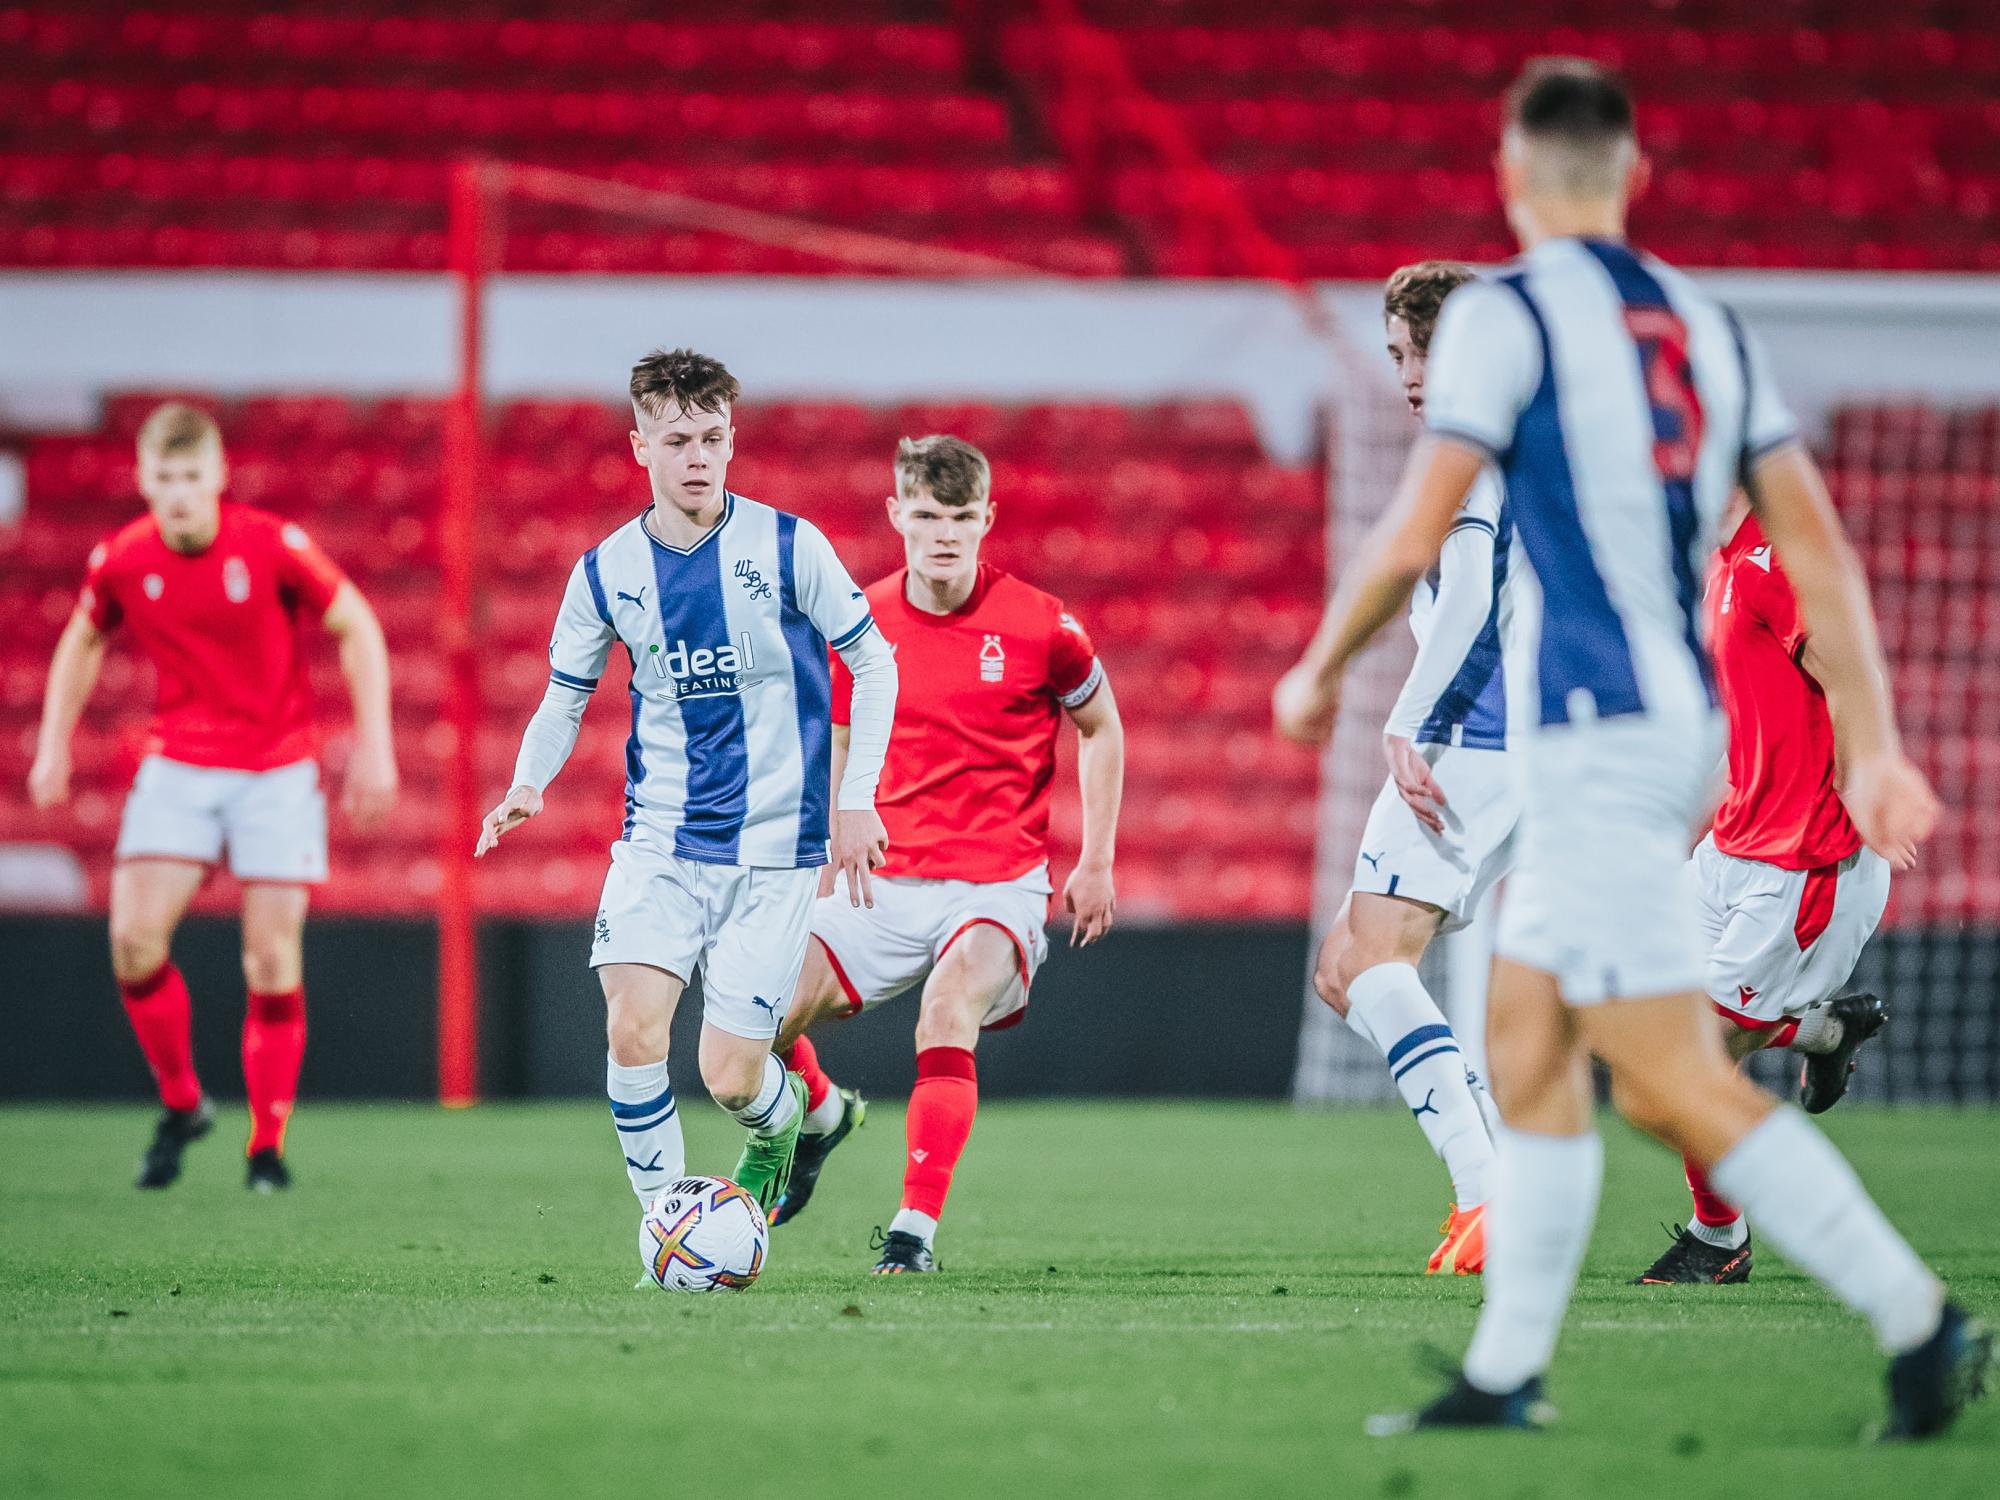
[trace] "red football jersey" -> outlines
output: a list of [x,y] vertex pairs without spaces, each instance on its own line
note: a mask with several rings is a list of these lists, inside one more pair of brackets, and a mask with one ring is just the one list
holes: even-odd
[[[1063,708],[1078,708],[1097,691],[1103,676],[1090,639],[1061,601],[991,566],[981,565],[974,590],[964,605],[947,616],[928,613],[907,602],[903,569],[865,590],[874,619],[896,653],[900,685],[894,726],[876,802],[890,839],[884,875],[999,882],[1015,879],[1045,862],[1057,736]],[[832,718],[837,725],[849,723],[852,677],[835,657]]]
[[159,690],[147,752],[197,766],[263,771],[310,757],[316,750],[312,703],[299,625],[322,617],[344,579],[340,570],[297,525],[243,505],[223,503],[216,539],[198,555],[183,555],[167,547],[150,515],[135,520],[92,551],[80,605],[101,632],[125,623],[157,669]]
[[1791,869],[1813,869],[1845,859],[1862,843],[1834,789],[1834,738],[1823,691],[1798,663],[1805,637],[1793,592],[1753,515],[1719,551],[1710,569],[1705,600],[1710,645],[1721,699],[1729,720],[1729,790],[1712,823],[1716,847],[1726,854]]

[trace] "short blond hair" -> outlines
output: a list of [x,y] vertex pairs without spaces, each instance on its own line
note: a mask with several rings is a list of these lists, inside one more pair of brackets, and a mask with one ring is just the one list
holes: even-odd
[[973,505],[990,499],[991,475],[989,462],[977,447],[955,436],[933,434],[916,439],[904,438],[899,442],[894,461],[897,496],[909,500],[913,485],[921,484],[938,503],[951,506]]
[[196,452],[211,444],[221,447],[221,434],[219,426],[210,414],[191,404],[180,401],[169,401],[157,407],[148,415],[137,434],[136,445],[139,452],[168,456]]

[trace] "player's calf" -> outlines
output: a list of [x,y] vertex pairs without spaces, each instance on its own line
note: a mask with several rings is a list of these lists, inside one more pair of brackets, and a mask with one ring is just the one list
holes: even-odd
[[665,972],[639,965],[611,964],[597,970],[607,1001],[607,1099],[631,1188],[643,1204],[685,1173],[685,1146],[676,1103],[670,1084],[667,1051],[673,1005],[679,994],[679,981]]
[[1380,1050],[1397,1089],[1452,1179],[1454,1209],[1426,1271],[1477,1271],[1483,1263],[1483,1231],[1469,1241],[1488,1195],[1493,1149],[1489,1126],[1453,1030],[1423,985],[1415,967],[1438,923],[1437,909],[1414,902],[1357,891],[1321,950],[1314,974],[1316,992],[1358,1034]]

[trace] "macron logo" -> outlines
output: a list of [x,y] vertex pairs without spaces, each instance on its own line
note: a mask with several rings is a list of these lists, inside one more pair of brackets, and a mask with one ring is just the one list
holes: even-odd
[[1767,573],[1771,571],[1772,565],[1772,547],[1767,544],[1752,550],[1748,555],[1748,560]]

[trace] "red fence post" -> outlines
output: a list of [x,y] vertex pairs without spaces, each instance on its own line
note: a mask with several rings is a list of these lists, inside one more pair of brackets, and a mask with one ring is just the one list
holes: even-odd
[[478,750],[481,703],[474,630],[475,518],[482,463],[481,356],[487,227],[486,166],[467,159],[453,164],[448,199],[448,258],[459,296],[459,382],[446,407],[443,437],[444,461],[438,531],[441,594],[436,643],[449,672],[445,716],[452,731],[446,772],[447,814],[437,852],[441,877],[438,902],[438,1087],[440,1103],[451,1108],[471,1105],[478,1095],[478,971],[471,852],[480,819]]

